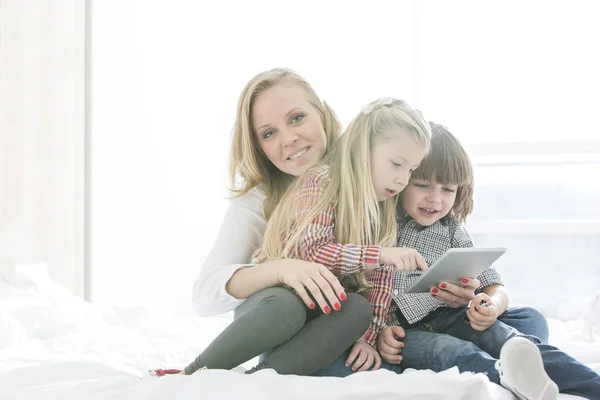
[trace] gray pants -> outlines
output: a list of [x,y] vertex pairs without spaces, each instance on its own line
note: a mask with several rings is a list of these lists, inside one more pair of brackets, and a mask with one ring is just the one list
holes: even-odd
[[188,375],[205,366],[210,369],[231,369],[261,354],[268,352],[264,360],[249,372],[264,368],[271,368],[281,374],[308,375],[329,364],[352,345],[367,329],[372,319],[372,308],[367,300],[358,294],[348,293],[346,301],[341,302],[342,308],[338,311],[332,310],[331,314],[325,315],[318,307],[314,310],[309,309],[295,293],[285,287],[271,287],[258,292],[250,297],[236,309],[234,320],[184,371]]

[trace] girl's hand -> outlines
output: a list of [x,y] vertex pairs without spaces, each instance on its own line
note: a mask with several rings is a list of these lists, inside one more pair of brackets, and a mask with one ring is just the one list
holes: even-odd
[[350,367],[354,371],[365,371],[369,370],[374,371],[380,368],[381,362],[381,358],[376,349],[363,340],[358,340],[354,345],[345,363],[346,367]]
[[448,307],[455,308],[466,307],[475,296],[475,290],[480,286],[480,282],[476,279],[472,278],[462,278],[462,283],[467,286],[464,287],[446,282],[441,282],[437,288],[431,288],[430,291],[431,296],[443,301]]
[[[467,312],[467,316],[473,329],[477,331],[483,331],[490,327],[496,320],[498,316],[498,309],[491,297],[484,293],[481,293],[475,296],[471,302],[471,306]],[[483,299],[488,306],[480,305]]]
[[428,265],[420,254],[414,249],[406,248],[382,247],[380,255],[380,263],[394,266],[397,271],[414,271],[418,267],[425,271],[428,269]]
[[287,259],[278,261],[278,281],[282,284],[294,289],[307,306],[312,309],[316,307],[309,294],[311,295],[325,314],[331,313],[330,303],[334,310],[339,310],[341,306],[340,300],[346,300],[346,294],[337,277],[321,264],[292,259]]

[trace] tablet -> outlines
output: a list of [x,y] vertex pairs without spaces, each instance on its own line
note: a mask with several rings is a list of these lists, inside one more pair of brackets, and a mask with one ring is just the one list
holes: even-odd
[[506,248],[451,248],[440,258],[412,284],[407,288],[406,293],[421,293],[428,292],[432,287],[436,287],[443,281],[459,285],[465,287],[461,282],[461,278],[466,277],[476,277],[495,262],[500,256],[506,252]]

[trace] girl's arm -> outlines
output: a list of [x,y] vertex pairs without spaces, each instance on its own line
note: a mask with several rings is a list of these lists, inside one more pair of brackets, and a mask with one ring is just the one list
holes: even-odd
[[[312,220],[302,233],[299,245],[301,259],[322,264],[330,270],[334,275],[339,276],[354,274],[362,270],[378,268],[380,263],[381,246],[375,245],[369,246],[365,245],[343,244],[336,243],[334,233],[335,223],[334,223],[336,204],[331,202]],[[324,192],[326,186],[329,182],[328,168],[324,168],[316,171],[310,172],[302,187],[298,191],[295,199],[296,221],[300,220],[306,215],[311,213]]]

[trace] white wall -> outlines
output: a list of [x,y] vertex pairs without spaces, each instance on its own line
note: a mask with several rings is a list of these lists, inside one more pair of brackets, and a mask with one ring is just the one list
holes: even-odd
[[84,296],[84,192],[85,64],[85,2],[78,0],[0,0],[0,263],[26,264],[42,261],[47,263],[52,277],[79,296]]

